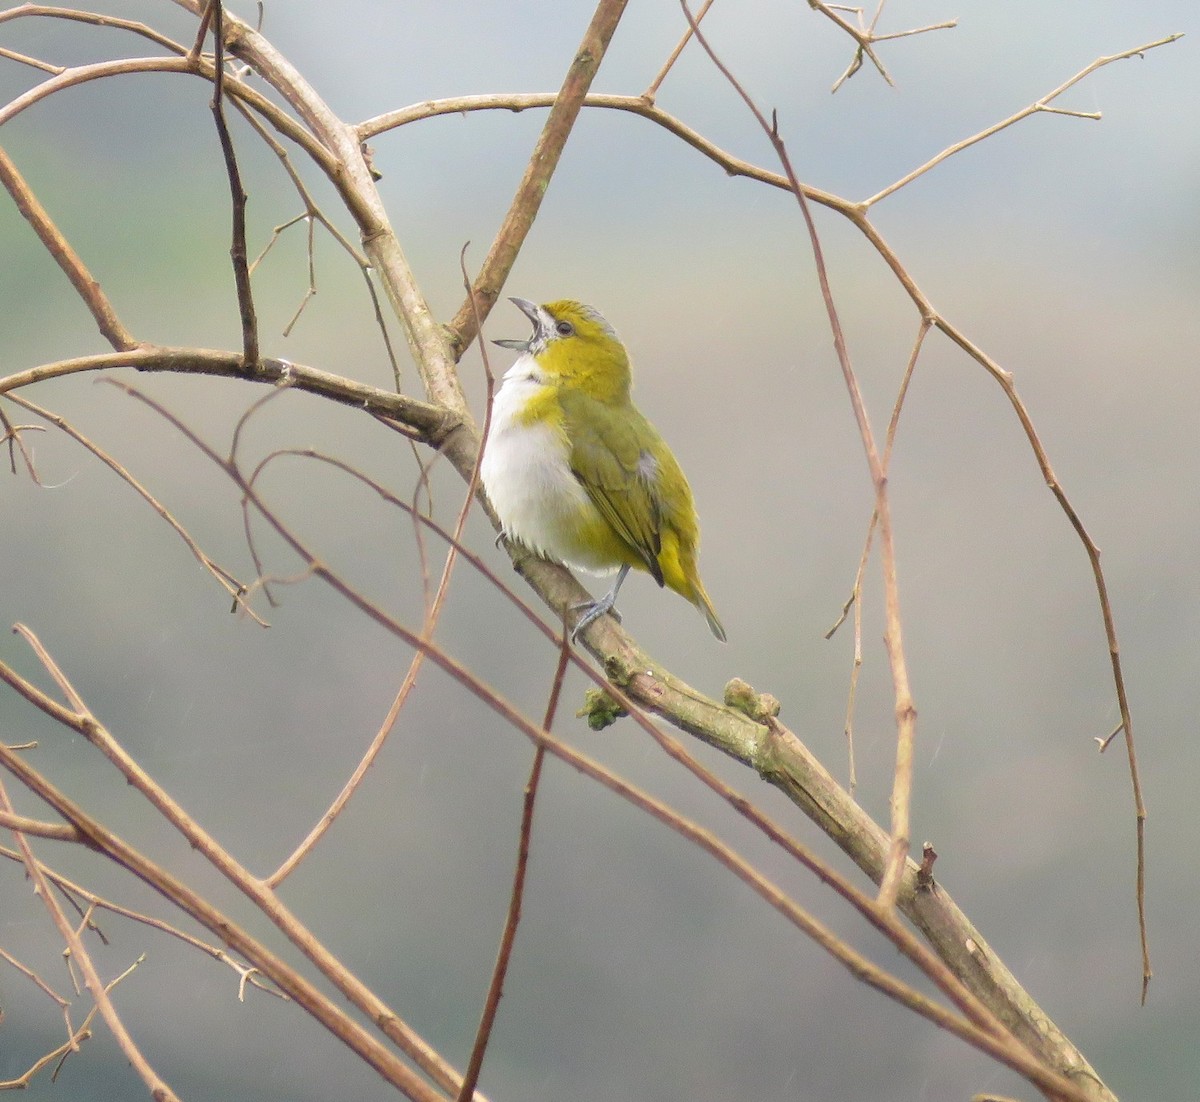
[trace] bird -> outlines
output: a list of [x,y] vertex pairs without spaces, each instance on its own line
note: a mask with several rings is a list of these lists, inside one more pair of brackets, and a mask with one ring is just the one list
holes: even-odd
[[699,608],[718,641],[727,636],[701,580],[697,564],[699,528],[692,492],[682,469],[663,438],[632,402],[630,357],[613,328],[595,308],[567,298],[538,305],[522,298],[511,299],[534,326],[528,340],[496,340],[495,345],[520,352],[494,396],[480,470],[482,484],[501,524],[503,535],[546,559],[597,574],[617,573],[613,586],[603,597],[572,608],[580,614],[571,635],[573,640],[600,616],[615,611],[616,597],[630,569],[643,571]]

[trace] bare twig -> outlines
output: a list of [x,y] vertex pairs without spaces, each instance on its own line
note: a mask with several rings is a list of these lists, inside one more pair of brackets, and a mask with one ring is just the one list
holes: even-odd
[[0,1080],[0,1090],[22,1090],[28,1088],[35,1076],[45,1068],[54,1063],[58,1065],[50,1078],[53,1083],[63,1063],[69,1055],[78,1051],[82,1042],[92,1037],[91,1024],[98,1010],[94,1006],[79,1028],[71,1031],[66,1042],[45,1054],[28,1067],[22,1075],[8,1080]]
[[[873,510],[851,593],[844,605],[838,619],[824,635],[829,640],[844,621],[851,606],[855,608],[854,633],[854,651],[844,727],[848,750],[849,766],[849,790],[852,795],[856,787],[856,776],[853,737],[853,722],[857,686],[863,662],[862,653],[862,586],[874,534],[878,521],[878,510]],[[888,470],[901,411],[924,340],[932,326],[931,319],[922,318],[919,328],[894,405],[888,428],[882,465],[885,472]]]
[[[506,919],[494,968],[473,1047],[457,1102],[470,1102],[476,1085],[501,998],[521,913],[531,840],[534,811],[546,752],[545,746],[539,742],[535,747],[531,770],[524,791],[517,858]],[[549,733],[552,729],[571,650],[569,636],[564,626],[557,664],[541,728]]]
[[1177,33],[1117,54],[1099,57],[1055,89],[1023,109],[971,136],[953,144],[920,166],[863,202],[862,207],[867,209],[927,172],[955,154],[1039,112],[1059,114],[1092,120],[1100,120],[1100,112],[1068,111],[1049,107],[1054,100],[1095,71],[1115,61],[1141,56],[1150,50],[1178,41],[1183,35]]
[[[86,813],[21,758],[0,744],[0,763],[28,789],[40,797],[86,836],[90,845],[104,853],[215,934],[260,969],[321,1024],[389,1082],[405,1092],[413,1102],[445,1102],[444,1097],[422,1080],[390,1047],[380,1042],[292,967],[246,933],[244,929],[172,875]],[[81,731],[79,718],[54,703],[0,662],[0,676],[35,705],[64,725]],[[390,1012],[383,1006],[374,1020],[391,1038],[396,1023],[385,1016]],[[261,908],[274,919],[287,918],[286,908],[279,903]],[[343,979],[349,975],[342,968],[339,973]]]
[[910,688],[903,642],[894,547],[885,469],[878,453],[866,408],[852,367],[829,282],[821,245],[807,200],[795,174],[775,120],[769,123],[756,104],[713,50],[694,21],[686,0],[679,0],[699,44],[746,105],[773,146],[791,184],[807,228],[837,356],[850,397],[875,492],[875,507],[879,516],[880,541],[885,598],[886,627],[884,637],[892,671],[897,739],[897,754],[891,805],[892,817],[891,854],[879,889],[880,904],[891,907],[896,901],[908,854],[913,744],[915,736],[916,710]]
[[32,191],[5,150],[0,145],[0,181],[8,191],[19,211],[24,216],[90,311],[102,335],[116,350],[133,349],[138,343],[121,322],[111,304],[84,263],[63,235]]
[[[24,858],[27,871],[71,954],[71,960],[81,968],[89,992],[120,1048],[154,1098],[163,1102],[178,1102],[177,1097],[166,1082],[155,1071],[132,1038],[109,996],[110,990],[122,977],[105,984],[101,979],[94,963],[78,934],[68,921],[42,872],[25,835],[18,830],[14,835]],[[11,815],[14,811],[4,785],[0,780],[0,810]]]
[[177,533],[200,564],[211,574],[233,599],[236,606],[240,606],[261,626],[267,625],[244,601],[246,586],[207,555],[187,530],[162,503],[117,460],[80,432],[64,418],[15,393],[4,394],[7,399],[40,416],[74,439],[115,473],[148,503]]
[[[881,1],[868,28],[862,25],[862,9],[825,3],[820,0],[807,0],[811,9],[824,15],[857,43],[855,53],[848,67],[832,86],[831,92],[836,92],[844,82],[856,73],[861,67],[864,56],[868,57],[888,84],[895,84],[873,48],[876,42],[907,37],[941,29],[951,29],[957,25],[957,20],[951,20],[907,30],[885,34],[875,34],[875,28],[884,5]],[[843,16],[843,11],[857,14],[859,22],[857,27]]]
[[200,15],[193,44],[188,55],[190,60],[195,61],[201,56],[204,41],[213,25],[214,19],[218,22],[214,34],[217,40],[217,51],[221,49],[220,41],[221,35],[220,17],[219,6],[222,0],[206,0],[204,8]]
[[109,29],[118,29],[153,42],[179,55],[187,54],[187,48],[177,41],[144,23],[95,12],[33,3],[24,3],[0,13],[0,24],[23,18],[43,18],[56,19]]
[[45,426],[21,425],[14,425],[9,419],[3,408],[0,408],[0,428],[3,432],[0,436],[0,442],[7,445],[9,455],[10,471],[14,476],[17,472],[16,456],[19,454],[26,471],[33,482],[38,485],[42,484],[34,463],[31,450],[26,447],[21,435],[25,432],[46,432]]
[[[381,725],[356,767],[331,805],[292,854],[264,881],[273,888],[282,882],[323,836],[349,801],[381,750],[415,684],[424,661],[425,651],[417,647],[405,676]],[[483,452],[480,448],[457,520],[437,589],[427,609],[422,631],[423,638],[431,638],[445,603],[458,554],[459,541],[472,503],[475,499]],[[482,431],[485,439],[490,421],[494,378],[489,362],[486,347],[480,345],[487,386],[485,419]],[[463,268],[464,288],[470,295],[470,281],[465,273],[465,245],[459,260]],[[266,463],[265,459],[248,480],[252,487]],[[421,518],[414,507],[410,510],[419,531]],[[229,463],[234,464],[235,449],[231,449]],[[353,472],[361,480],[371,483],[359,472]]]
[[[150,73],[167,73],[212,80],[215,75],[211,62],[202,56],[193,61],[188,56],[129,58],[71,67],[22,94],[0,108],[0,127],[26,110],[61,91],[115,76]],[[244,82],[226,73],[224,79],[224,92],[236,97],[269,122],[276,131],[306,151],[321,170],[334,179],[338,176],[339,165],[332,153],[294,118],[272,101]],[[172,43],[172,48],[183,54],[187,52],[184,47]],[[233,20],[226,12],[226,24]]]
[[250,267],[251,274],[285,229],[300,220],[306,220],[308,228],[309,289],[287,329],[294,325],[302,309],[316,292],[314,223],[319,223],[346,254],[351,257],[361,273],[371,301],[377,327],[381,335],[397,390],[401,389],[400,368],[375,285],[371,277],[371,267],[367,259],[349,240],[319,206],[293,163],[288,151],[271,133],[255,112],[251,111],[240,99],[235,104],[245,120],[276,155],[306,208],[304,214],[274,229],[270,240]]
[[0,828],[22,833],[26,835],[61,841],[76,842],[81,840],[77,831],[68,824],[44,822],[6,811],[0,809]]
[[472,291],[449,325],[456,351],[461,355],[477,334],[476,319],[485,320],[497,298],[533,223],[567,140],[628,0],[600,0],[545,124],[504,221],[474,282]]
[[[234,971],[240,977],[254,971],[231,956],[220,946],[205,941],[159,918],[138,911],[106,898],[71,880],[43,862],[38,861],[46,878],[70,900],[74,910],[81,911],[76,897],[86,902],[90,912],[102,910],[162,933],[202,952]],[[264,992],[278,998],[287,1000],[288,996],[256,975],[250,974],[247,982]],[[0,856],[12,861],[23,862],[22,854],[0,845]],[[91,925],[103,942],[108,943],[97,925]]]
[[[22,963],[6,951],[0,946],[0,958],[27,978],[62,1009],[66,1010],[69,1006],[69,1001],[55,991],[32,969]],[[21,820],[21,816],[9,816],[4,812],[6,819]],[[23,826],[17,825],[8,828],[26,832]],[[16,854],[17,859],[23,862],[22,855]]]
[[[690,24],[661,68],[642,95],[647,102],[653,103],[658,90],[677,60],[692,37],[692,32]],[[696,24],[702,22],[715,0],[705,0],[695,16]]]
[[[582,104],[590,108],[625,112],[645,119],[663,128],[711,160],[731,176],[752,179],[789,192],[791,187],[785,175],[770,171],[725,151],[679,119],[639,96],[588,93]],[[410,123],[444,115],[495,110],[514,112],[552,106],[556,100],[556,93],[506,93],[455,97],[424,102],[377,116],[358,125],[357,132],[367,138]],[[852,217],[857,209],[856,204],[825,191],[803,184],[805,197]]]
[[225,79],[223,9],[223,0],[210,0],[203,22],[211,16],[215,49],[213,89],[211,108],[221,147],[231,195],[232,241],[230,251],[242,329],[244,363],[249,367],[259,361],[259,336],[248,265],[245,216],[247,198],[242,182],[236,154],[224,113],[224,87]]
[[59,75],[65,71],[65,67],[52,64],[0,46],[0,56],[54,75]]

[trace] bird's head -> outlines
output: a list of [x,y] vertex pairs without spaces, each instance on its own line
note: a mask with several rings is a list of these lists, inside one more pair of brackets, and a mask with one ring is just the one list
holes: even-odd
[[628,398],[631,374],[627,353],[612,327],[595,308],[572,300],[559,300],[540,305],[518,298],[510,299],[532,322],[534,331],[528,340],[496,340],[497,345],[531,355],[548,382],[585,389],[594,397],[604,400]]

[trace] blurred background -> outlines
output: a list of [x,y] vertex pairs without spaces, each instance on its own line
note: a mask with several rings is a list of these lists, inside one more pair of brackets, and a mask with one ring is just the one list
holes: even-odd
[[[1119,719],[1095,588],[1082,547],[1048,491],[1001,389],[944,338],[929,337],[901,419],[891,474],[905,635],[919,716],[913,838],[937,846],[939,880],[1120,1098],[1192,1098],[1200,1081],[1200,966],[1195,949],[1200,608],[1197,477],[1200,118],[1199,13],[1191,2],[891,3],[882,31],[958,18],[958,27],[881,45],[894,88],[868,66],[831,97],[851,43],[803,3],[716,4],[704,29],[763,109],[774,109],[800,179],[852,199],[867,198],[947,146],[1034,102],[1096,59],[1184,31],[1182,41],[1099,70],[1055,103],[1103,121],[1040,114],[957,156],[877,206],[874,221],[937,308],[1013,374],[1061,481],[1104,555],[1149,807],[1149,921],[1155,981],[1140,1008],[1132,794],[1122,747],[1095,752]],[[735,674],[781,698],[785,720],[840,778],[847,776],[843,724],[854,643],[849,627],[824,640],[850,590],[872,508],[871,484],[826,324],[802,221],[790,196],[726,173],[666,133],[633,116],[584,111],[505,293],[536,300],[575,296],[601,308],[633,352],[639,400],[689,472],[703,523],[703,576],[731,638],[720,647],[691,607],[639,576],[622,591],[625,626],[670,669],[713,696]],[[537,816],[524,922],[481,1086],[494,1100],[948,1100],[984,1090],[1030,1097],[1026,1084],[853,981],[710,859],[554,761],[549,764]],[[229,601],[154,513],[79,445],[53,432],[32,436],[45,489],[8,474],[0,491],[0,622],[29,624],[124,746],[250,869],[269,874],[322,813],[380,722],[411,655],[316,582],[283,587],[268,631],[229,613]],[[530,746],[428,666],[379,763],[346,814],[281,893],[337,954],[437,1048],[465,1065],[505,909]],[[91,83],[45,102],[0,129],[0,140],[140,339],[236,349],[240,331],[228,264],[228,190],[201,81],[162,74]],[[291,3],[266,5],[263,32],[349,121],[443,95],[556,90],[592,12],[589,3]],[[100,964],[113,976],[145,951],[148,958],[118,990],[118,1006],[154,1066],[187,1099],[390,1098],[390,1090],[295,1008],[254,993],[238,1003],[235,975],[171,940],[110,918]],[[372,142],[392,223],[437,315],[448,320],[462,299],[459,250],[480,264],[546,116],[535,111],[452,116],[411,125]],[[226,568],[252,577],[237,495],[221,474],[143,406],[86,375],[25,390],[121,459]],[[291,229],[255,273],[264,351],[385,387],[393,378],[356,267],[318,233],[316,295],[287,339],[281,334],[308,287],[303,230]],[[421,614],[419,563],[409,522],[342,477],[294,459],[268,470],[265,492],[328,562],[410,624]],[[629,722],[595,735],[572,717],[584,684],[570,679],[556,731],[722,835],[859,947],[891,967],[897,955],[687,779]],[[871,248],[834,214],[816,210],[831,280],[876,432],[882,434],[917,331],[915,312]],[[34,760],[88,807],[270,940],[270,932],[88,747],[0,692],[0,738],[41,741]],[[0,203],[0,374],[106,348],[61,275],[7,198]],[[540,715],[556,657],[499,594],[460,565],[438,640],[531,715]],[[288,392],[254,418],[242,445],[251,460],[280,447],[322,447],[409,496],[418,470],[400,438],[346,410]],[[860,802],[885,823],[895,736],[874,559],[864,600],[864,663],[856,723]],[[730,151],[774,169],[769,147],[731,90],[693,45],[665,81],[657,102]],[[638,95],[686,26],[674,1],[634,0],[593,89]],[[18,1075],[62,1038],[61,1014],[18,973],[0,964],[0,1079]],[[225,450],[238,417],[263,392],[244,383],[123,374]],[[46,19],[0,24],[0,46],[61,65],[155,52],[146,40]],[[66,990],[59,944],[18,866],[1,866],[0,945]],[[39,1075],[28,1096],[73,1101],[136,1098],[144,1091],[102,1026],[54,1084]],[[253,253],[301,209],[276,158],[238,126]],[[41,842],[43,860],[133,906],[169,914],[148,891],[78,852]],[[790,805],[745,771],[698,747],[697,753],[840,867],[846,864]],[[195,24],[173,4],[131,1],[103,6],[190,43]],[[453,518],[463,487],[444,466],[432,478],[438,516]],[[0,58],[0,102],[37,82],[34,69]],[[4,632],[0,658],[50,688],[25,645]],[[504,303],[486,325],[489,338],[525,336],[527,321]],[[464,381],[482,418],[484,371],[476,348],[463,361]],[[468,539],[507,578],[507,562],[477,516]],[[271,571],[287,576],[298,564],[259,530]],[[307,175],[331,215],[331,191]]]

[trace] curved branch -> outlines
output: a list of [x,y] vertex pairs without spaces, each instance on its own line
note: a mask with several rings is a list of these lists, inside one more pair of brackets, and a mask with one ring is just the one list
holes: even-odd
[[43,365],[0,378],[0,395],[53,378],[125,367],[148,372],[170,372],[212,375],[271,385],[291,387],[369,412],[422,442],[438,448],[460,425],[450,412],[415,399],[308,366],[266,357],[256,365],[245,365],[239,352],[147,345],[129,350],[73,358]]
[[53,823],[37,820],[0,808],[0,828],[26,835],[53,840],[71,842],[81,842],[83,837],[77,829],[69,824]]
[[[68,68],[37,85],[0,108],[0,127],[26,110],[62,90],[109,77],[150,73],[173,73],[196,76],[211,81],[215,74],[210,60],[200,56],[193,60],[186,56],[129,58]],[[301,125],[277,105],[244,82],[226,73],[224,89],[267,119],[277,131],[304,149],[327,175],[335,178],[340,168],[331,153]]]
[[[749,178],[786,191],[792,190],[785,175],[770,171],[725,151],[698,132],[645,97],[590,93],[582,99],[584,107],[625,112],[647,119],[676,136],[721,167],[731,176]],[[424,102],[376,116],[359,124],[356,129],[363,141],[413,122],[445,115],[458,115],[478,111],[502,110],[517,113],[530,109],[553,107],[556,93],[529,93],[525,94],[495,94],[462,96]],[[804,195],[807,199],[850,216],[859,210],[860,205],[817,188],[803,184]]]
[[0,23],[28,17],[36,17],[57,19],[105,28],[119,29],[147,39],[182,56],[188,51],[186,47],[144,23],[87,11],[48,5],[26,3],[0,13]]

